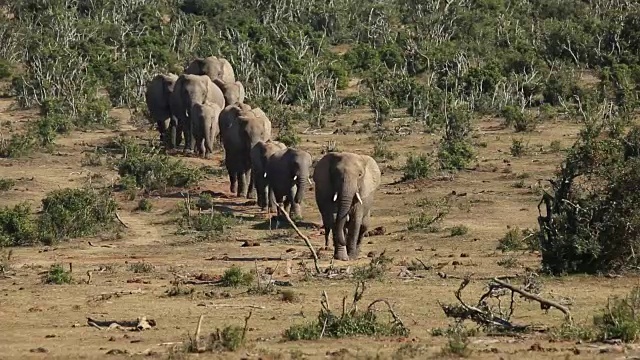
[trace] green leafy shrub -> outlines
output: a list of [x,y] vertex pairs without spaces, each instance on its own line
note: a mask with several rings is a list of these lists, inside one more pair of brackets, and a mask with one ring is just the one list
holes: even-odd
[[152,264],[145,262],[141,261],[139,262],[133,263],[128,266],[129,271],[131,271],[135,273],[150,273],[154,271],[156,267]]
[[49,192],[42,201],[43,209],[38,221],[38,226],[42,239],[48,242],[53,242],[68,238],[94,235],[114,224],[117,205],[108,192],[89,189],[74,189],[68,188]]
[[300,143],[301,139],[295,132],[294,130],[290,128],[286,128],[286,129],[280,131],[278,135],[275,140],[283,143],[287,146],[290,147],[294,147],[298,145]]
[[136,146],[130,146],[125,149],[127,152],[127,156],[118,161],[118,172],[120,176],[131,176],[135,178],[136,184],[147,192],[157,190],[166,191],[168,187],[187,187],[195,185],[203,179],[203,174],[197,169],[190,168],[178,159],[173,159],[169,156],[160,154],[155,151],[145,151]]
[[151,211],[153,207],[152,203],[149,199],[145,198],[141,198],[143,199],[140,199],[136,208],[136,210],[141,211],[147,212]]
[[7,191],[11,190],[15,185],[15,180],[11,179],[4,178],[0,178],[0,192]]
[[[376,315],[372,310],[371,305],[364,311],[358,311],[356,306],[352,306],[350,310],[343,311],[341,315],[335,314],[329,309],[325,307],[320,311],[316,320],[306,324],[294,325],[284,331],[284,339],[295,341],[298,340],[315,340],[320,338],[321,336],[331,338],[341,338],[357,336],[408,336],[409,330],[400,322],[394,318],[392,322],[385,322],[379,321]],[[356,289],[355,302],[360,300],[364,291],[364,283],[358,283],[363,285],[361,293]]]
[[397,154],[389,149],[387,143],[382,140],[376,140],[373,152],[372,157],[378,161],[392,160],[396,158]]
[[10,207],[6,207],[0,208],[0,247],[32,245],[37,241],[37,228],[35,220],[32,214],[30,205],[26,202]]
[[562,167],[557,172],[550,191],[542,195],[541,214],[538,218],[540,233],[539,240],[543,270],[554,274],[611,272],[635,269],[638,263],[635,259],[636,249],[640,247],[639,239],[640,219],[635,215],[640,199],[639,189],[640,173],[640,159],[632,153],[625,154],[625,150],[637,146],[633,137],[604,137],[600,135],[605,127],[602,119],[589,102],[585,101],[583,110],[586,126],[573,146],[568,152]]
[[36,141],[33,135],[29,133],[21,135],[14,135],[9,139],[0,138],[0,157],[11,158],[17,158],[29,155],[33,152],[36,146]]
[[529,132],[535,130],[536,126],[537,126],[536,119],[532,116],[524,111],[524,109],[519,109],[514,106],[506,106],[502,109],[501,114],[505,120],[505,125],[510,127],[513,126],[516,132]]
[[474,156],[473,146],[467,141],[449,141],[441,143],[438,153],[438,160],[441,168],[448,170],[458,170],[463,169],[469,165]]
[[520,157],[526,154],[528,150],[528,146],[524,143],[522,139],[514,139],[516,138],[512,139],[512,144],[510,148],[510,152],[512,156],[516,157]]
[[633,342],[637,340],[640,335],[640,287],[634,287],[628,295],[624,298],[616,297],[611,298],[608,306],[602,310],[601,314],[594,316],[594,324],[598,332],[599,340],[603,341],[613,339],[619,339],[625,342]]
[[499,241],[497,249],[503,252],[510,251],[514,251],[521,250],[525,248],[525,244],[523,240],[522,232],[517,226],[508,230],[505,234]]
[[463,236],[467,234],[469,230],[469,228],[464,225],[457,225],[451,228],[450,229],[450,236],[452,237],[459,236]]
[[403,168],[403,181],[410,180],[421,179],[426,178],[432,175],[433,171],[432,164],[429,160],[428,156],[425,154],[418,155],[410,154],[407,159]]
[[43,277],[42,281],[46,284],[55,284],[59,285],[64,284],[70,284],[72,281],[72,277],[70,272],[65,270],[60,264],[54,264]]
[[221,281],[221,286],[230,287],[249,286],[254,280],[254,275],[250,272],[245,272],[240,268],[234,265],[223,273]]

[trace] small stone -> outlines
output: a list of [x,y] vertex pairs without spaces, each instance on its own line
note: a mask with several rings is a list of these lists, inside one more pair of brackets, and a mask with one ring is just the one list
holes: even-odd
[[39,348],[30,349],[30,352],[35,353],[48,353],[48,351],[47,349],[42,347],[37,347]]

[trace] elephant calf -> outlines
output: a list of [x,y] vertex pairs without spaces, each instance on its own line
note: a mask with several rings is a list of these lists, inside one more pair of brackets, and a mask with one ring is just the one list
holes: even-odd
[[334,259],[341,260],[357,259],[362,238],[370,226],[370,213],[374,198],[374,194],[380,184],[381,172],[376,162],[372,157],[348,152],[331,152],[324,155],[316,164],[313,176],[315,184],[315,199],[322,217],[325,233],[325,241],[328,242],[329,233],[333,232]]
[[225,102],[225,106],[237,104],[244,103],[245,97],[245,89],[243,85],[240,81],[230,82],[226,82],[220,79],[213,80],[215,85],[219,87],[222,92],[224,96]]
[[177,127],[174,131],[178,134],[184,133],[185,143],[184,151],[194,151],[195,143],[195,139],[191,131],[191,110],[195,104],[202,104],[209,102],[217,105],[221,108],[224,108],[225,104],[224,96],[222,92],[207,75],[203,75],[183,74],[178,77],[174,86],[174,90],[170,98],[172,114],[177,118]]
[[274,203],[282,204],[284,200],[284,210],[290,207],[290,217],[302,217],[302,211],[301,207],[304,199],[304,194],[311,183],[310,174],[312,159],[311,155],[307,152],[303,150],[292,148],[286,148],[276,152],[267,160],[266,177],[269,188],[269,208]]
[[195,142],[195,151],[204,158],[208,158],[213,151],[213,144],[219,129],[218,121],[222,108],[216,104],[208,102],[203,104],[197,103],[193,105],[191,113],[192,119],[190,123],[191,129]]
[[267,141],[259,141],[252,147],[250,156],[251,158],[251,173],[256,191],[257,195],[257,201],[258,205],[263,211],[267,206],[267,190],[266,167],[267,161],[273,154],[279,150],[286,149],[286,145],[280,142],[268,139]]

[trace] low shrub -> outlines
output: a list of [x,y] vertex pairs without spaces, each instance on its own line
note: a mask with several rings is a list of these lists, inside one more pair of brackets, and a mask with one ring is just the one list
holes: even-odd
[[74,189],[68,188],[50,192],[42,201],[43,209],[38,221],[39,232],[42,240],[49,243],[69,238],[94,235],[109,226],[114,224],[117,205],[108,192],[89,189]]

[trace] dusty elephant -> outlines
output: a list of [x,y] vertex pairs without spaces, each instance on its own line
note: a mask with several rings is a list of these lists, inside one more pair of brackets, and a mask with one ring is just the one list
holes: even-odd
[[145,100],[151,119],[155,122],[158,131],[160,135],[160,139],[167,147],[171,148],[176,146],[175,134],[170,134],[171,122],[176,123],[177,119],[172,115],[169,100],[174,89],[174,86],[179,76],[170,72],[165,74],[159,74],[153,77],[147,84],[145,94]]
[[302,205],[304,198],[304,194],[311,183],[310,176],[312,162],[312,158],[310,154],[304,150],[292,148],[287,148],[278,151],[271,156],[267,162],[266,177],[269,188],[269,208],[273,202],[281,205],[284,201],[284,210],[289,212],[291,217],[302,217]]
[[348,152],[331,152],[324,155],[316,164],[313,176],[315,187],[315,199],[323,220],[325,235],[325,241],[328,242],[329,231],[333,232],[334,258],[338,260],[346,260],[358,258],[362,238],[370,226],[370,213],[374,198],[374,194],[380,184],[381,172],[376,162],[372,157]]
[[230,82],[226,82],[220,79],[214,79],[213,81],[221,90],[224,96],[225,100],[225,106],[233,105],[240,103],[244,103],[245,97],[245,89],[243,85],[240,81]]
[[204,75],[209,76],[211,80],[219,79],[227,83],[233,83],[236,81],[233,67],[228,60],[214,56],[210,56],[205,58],[197,58],[191,61],[185,70],[185,74]]
[[193,105],[191,115],[191,135],[192,133],[195,141],[195,151],[204,158],[208,158],[213,151],[214,140],[219,131],[218,121],[222,108],[216,104],[208,102],[203,104],[197,103]]
[[238,197],[245,196],[251,199],[254,185],[251,175],[251,149],[260,141],[266,141],[271,138],[271,122],[261,109],[257,108],[253,109],[247,104],[228,105],[222,112],[219,119],[220,135],[225,152],[225,165],[229,174],[230,184],[230,191],[236,193]]
[[215,104],[221,108],[224,108],[224,97],[221,90],[214,84],[208,76],[202,75],[183,74],[178,77],[174,86],[174,90],[170,98],[170,105],[172,113],[177,118],[176,131],[176,144],[179,145],[179,139],[184,133],[185,145],[184,150],[194,151],[195,141],[192,135],[190,121],[192,108],[195,103],[204,104],[205,101]]
[[259,205],[262,211],[267,207],[267,191],[266,168],[267,160],[277,151],[287,148],[286,145],[280,142],[268,139],[267,141],[258,141],[251,149],[250,155],[251,159],[251,174],[256,191],[258,207]]

